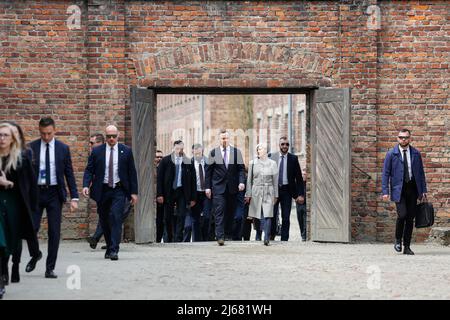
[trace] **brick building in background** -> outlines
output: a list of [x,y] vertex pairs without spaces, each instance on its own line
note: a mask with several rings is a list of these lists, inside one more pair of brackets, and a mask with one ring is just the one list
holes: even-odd
[[292,142],[291,152],[299,156],[303,169],[306,165],[306,95],[170,95],[160,94],[157,100],[157,148],[167,154],[171,152],[174,140],[182,140],[185,144],[185,153],[191,157],[191,144],[200,143],[204,145],[205,155],[218,144],[218,131],[222,128],[230,129],[232,144],[242,150],[245,165],[255,156],[255,146],[259,143],[265,143],[269,152],[278,151],[278,139],[282,136],[288,136]]
[[[88,153],[88,138],[91,133],[102,131],[107,124],[115,123],[124,134],[123,142],[131,144],[130,86],[166,88],[304,88],[331,87],[352,89],[352,164],[361,170],[352,170],[352,239],[367,241],[392,241],[396,214],[392,203],[383,203],[380,198],[381,168],[386,151],[396,143],[395,137],[399,128],[406,127],[412,129],[413,143],[423,154],[429,189],[429,198],[437,209],[436,225],[450,226],[450,133],[449,80],[450,37],[449,33],[450,3],[446,1],[380,1],[374,0],[310,1],[126,1],[122,0],[22,1],[2,1],[0,5],[0,119],[15,120],[24,127],[28,140],[38,137],[37,123],[42,115],[55,117],[59,132],[57,137],[71,146],[74,167],[79,188]],[[65,209],[62,230],[63,238],[83,238],[95,227],[96,216],[90,214],[83,199],[79,211],[72,213]],[[416,240],[422,240],[428,235],[429,229],[415,230]]]

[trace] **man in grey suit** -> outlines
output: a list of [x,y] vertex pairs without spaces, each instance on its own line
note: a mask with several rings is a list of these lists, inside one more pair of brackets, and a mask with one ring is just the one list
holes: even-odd
[[205,193],[208,199],[213,199],[213,211],[215,215],[215,226],[216,238],[219,245],[223,247],[225,239],[231,239],[232,235],[233,221],[236,208],[237,198],[238,192],[245,189],[244,165],[241,151],[229,145],[230,134],[225,130],[220,130],[220,146],[212,150],[209,155],[206,173],[205,189]]

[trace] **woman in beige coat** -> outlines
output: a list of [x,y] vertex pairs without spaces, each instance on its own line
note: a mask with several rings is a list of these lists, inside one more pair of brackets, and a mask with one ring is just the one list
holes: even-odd
[[247,180],[247,185],[245,197],[246,202],[250,203],[248,216],[253,218],[260,219],[261,231],[264,231],[264,245],[269,245],[271,225],[271,221],[273,217],[273,210],[274,204],[277,200],[278,196],[278,166],[276,162],[268,158],[266,149],[262,144],[258,144],[256,148],[257,155],[257,159],[250,162]]

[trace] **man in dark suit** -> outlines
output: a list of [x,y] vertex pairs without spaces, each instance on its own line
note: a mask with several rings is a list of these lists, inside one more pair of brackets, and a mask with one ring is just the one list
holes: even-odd
[[[288,152],[289,148],[289,142],[287,137],[284,136],[280,138],[279,143],[280,152],[269,154],[269,158],[270,158],[278,163],[279,171],[279,179],[278,183],[279,187],[279,197],[277,202],[274,206],[274,221],[276,221],[279,213],[279,205],[281,204],[282,223],[281,232],[281,241],[288,241],[289,237],[290,221],[290,216],[292,205],[292,198],[299,204],[304,204],[305,194],[303,181],[299,163],[298,157]],[[274,240],[276,233],[276,223],[272,224],[271,236],[271,240]]]
[[415,255],[410,246],[414,223],[414,219],[416,215],[417,199],[426,199],[427,195],[427,189],[421,153],[410,145],[411,134],[409,129],[402,129],[398,135],[398,144],[392,149],[388,150],[384,163],[382,178],[382,186],[383,200],[388,202],[390,193],[391,201],[395,201],[398,216],[397,218],[395,235],[396,239],[394,249],[398,252],[402,252],[402,240],[403,238],[404,249],[403,253],[409,255]]
[[[302,241],[307,241],[307,231],[306,227],[307,223],[307,215],[306,200],[306,196],[304,201],[302,204],[300,204],[296,202],[297,220],[298,220],[301,237]],[[306,173],[303,169],[302,171],[303,185],[304,186],[305,194],[306,195]]]
[[105,258],[114,261],[118,260],[118,255],[121,238],[123,219],[123,213],[127,201],[131,201],[131,205],[136,205],[138,198],[138,183],[133,154],[130,148],[125,145],[118,143],[119,132],[116,126],[108,126],[106,129],[106,137],[107,143],[93,149],[89,157],[87,166],[84,173],[83,182],[83,194],[87,197],[89,196],[97,202],[97,209],[107,246]]
[[[97,225],[96,230],[93,236],[87,238],[87,241],[92,249],[96,248],[98,243],[103,235],[103,229],[102,231],[100,220],[97,223]],[[90,152],[92,152],[92,149],[99,146],[104,144],[105,143],[105,139],[102,133],[97,133],[92,135],[91,134],[89,141]],[[102,247],[102,248],[106,249],[106,246]]]
[[65,203],[67,198],[67,193],[64,176],[67,182],[71,197],[70,210],[73,211],[77,209],[79,197],[73,170],[70,149],[67,145],[54,138],[56,132],[55,123],[52,118],[42,118],[39,123],[39,130],[41,138],[30,143],[30,148],[32,149],[34,157],[34,168],[39,189],[39,209],[34,215],[34,224],[37,233],[39,230],[42,216],[44,209],[46,209],[48,225],[48,257],[47,255],[45,278],[57,278],[54,270],[56,263],[59,246],[63,203]]
[[[185,144],[180,140],[176,140],[174,144],[173,152],[169,155],[163,158],[158,166],[157,181],[157,202],[164,205],[164,212],[168,242],[177,242],[188,241],[185,230],[186,216],[190,214],[191,208],[195,205],[196,195],[196,180],[195,170],[192,165],[190,159],[186,157],[183,150]],[[174,211],[176,205],[176,214]]]
[[[164,238],[164,208],[163,204],[158,204],[160,203],[156,202],[156,243],[160,243],[163,238],[165,243],[167,241],[167,237]],[[156,180],[157,182],[157,169],[159,165],[159,164],[163,158],[163,152],[160,150],[156,150],[155,154],[154,165],[154,181],[155,191],[157,186]]]
[[187,237],[190,238],[191,231],[192,229],[192,241],[197,241],[208,240],[207,236],[209,233],[209,204],[210,200],[205,196],[205,181],[207,166],[207,159],[203,153],[203,146],[200,144],[194,144],[192,147],[193,156],[191,160],[191,164],[195,170],[196,180],[196,203],[193,208],[192,206],[191,215],[187,217]]
[[240,150],[229,145],[230,135],[226,130],[220,130],[220,146],[211,151],[208,160],[208,164],[205,184],[206,188],[205,193],[208,198],[213,200],[213,211],[215,215],[215,226],[216,238],[219,245],[223,247],[225,239],[232,239],[233,227],[233,222],[236,210],[237,198],[237,192],[245,190],[245,182],[243,158]]

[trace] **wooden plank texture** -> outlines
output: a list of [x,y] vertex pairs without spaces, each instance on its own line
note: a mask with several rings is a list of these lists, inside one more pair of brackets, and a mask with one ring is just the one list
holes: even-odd
[[139,187],[139,200],[135,210],[135,242],[138,244],[154,242],[156,238],[156,226],[155,187],[154,166],[156,131],[156,103],[155,94],[153,90],[131,87],[131,94],[132,135],[133,145],[133,151],[135,158]]
[[351,226],[350,222],[351,214],[351,154],[350,89],[321,88],[315,91],[312,107],[311,140],[312,157],[311,161],[312,167],[311,173],[312,199],[311,209],[312,219],[312,240],[330,242],[351,242]]

